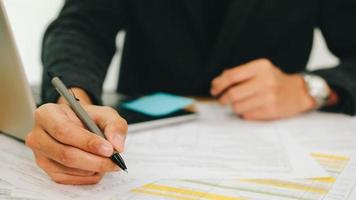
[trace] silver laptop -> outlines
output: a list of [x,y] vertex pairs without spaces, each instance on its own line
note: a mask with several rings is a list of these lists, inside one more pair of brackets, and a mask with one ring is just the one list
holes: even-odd
[[8,134],[18,139],[23,140],[25,139],[26,135],[32,128],[34,121],[33,113],[35,109],[35,103],[27,80],[25,74],[16,46],[15,42],[9,23],[3,2],[0,0],[0,132]]

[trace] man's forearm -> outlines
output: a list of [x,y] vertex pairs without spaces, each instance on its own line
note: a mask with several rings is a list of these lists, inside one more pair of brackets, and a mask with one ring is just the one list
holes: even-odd
[[104,4],[101,0],[80,1],[82,0],[67,0],[57,19],[53,21],[47,30],[43,42],[42,60],[44,68],[41,94],[43,103],[49,103],[58,102],[59,97],[55,89],[51,86],[50,79],[47,75],[47,71],[62,77],[63,82],[68,86],[81,88],[88,93],[93,104],[102,104],[101,100],[102,86],[108,67],[116,50],[115,40],[118,32],[124,28],[125,11],[123,1],[119,0],[106,0]]

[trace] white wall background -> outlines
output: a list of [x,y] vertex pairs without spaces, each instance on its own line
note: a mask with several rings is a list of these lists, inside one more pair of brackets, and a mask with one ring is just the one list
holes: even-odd
[[[5,5],[7,10],[17,43],[25,68],[26,73],[31,84],[39,84],[41,79],[41,68],[40,55],[41,41],[44,31],[48,24],[57,14],[63,3],[63,0],[4,0]],[[316,30],[315,33],[315,37],[312,54],[308,66],[309,69],[314,69],[323,66],[334,66],[338,61],[327,49],[324,40],[321,35],[320,31]],[[118,66],[117,64],[113,64],[110,68],[109,74],[103,88],[107,90],[114,90],[116,85]],[[118,63],[120,58],[117,54],[114,60],[114,63]],[[119,37],[118,44],[122,44],[122,37]]]

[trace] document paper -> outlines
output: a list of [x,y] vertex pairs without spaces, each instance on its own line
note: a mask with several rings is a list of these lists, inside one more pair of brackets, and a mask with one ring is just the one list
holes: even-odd
[[200,178],[207,179],[211,178],[264,177],[297,177],[301,178],[310,177],[322,177],[327,175],[321,167],[305,152],[296,144],[287,139],[273,126],[265,124],[247,122],[240,120],[237,117],[231,116],[231,120],[220,121],[220,120],[201,118],[194,122],[188,124],[184,124],[141,132],[129,133],[126,143],[126,149],[123,155],[130,172],[129,176],[136,179],[149,178],[190,178],[188,179]]
[[329,177],[321,178],[299,179],[236,179],[226,180],[222,179],[210,180],[163,180],[150,183],[134,189],[119,200],[153,200],[186,199],[215,200],[298,200],[354,200],[349,196],[355,185],[356,176],[355,171],[355,160],[348,156],[337,154],[330,154],[322,152],[313,152],[311,155],[323,168],[329,172]]

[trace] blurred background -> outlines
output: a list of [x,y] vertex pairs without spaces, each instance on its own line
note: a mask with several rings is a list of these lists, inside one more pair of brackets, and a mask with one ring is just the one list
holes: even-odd
[[[47,26],[56,17],[64,2],[64,0],[3,0],[9,16],[11,25],[14,32],[15,37],[20,53],[21,58],[22,58],[29,81],[33,85],[39,85],[41,80],[41,74],[42,70],[40,58],[41,45],[42,37]],[[312,53],[307,67],[310,69],[333,66],[338,63],[338,59],[329,52],[322,36],[319,30],[315,30],[315,35]],[[117,74],[119,70],[120,54],[124,38],[124,33],[119,33],[117,43],[118,51],[112,62],[107,78],[104,85],[104,90],[111,91],[115,90],[117,79]]]

